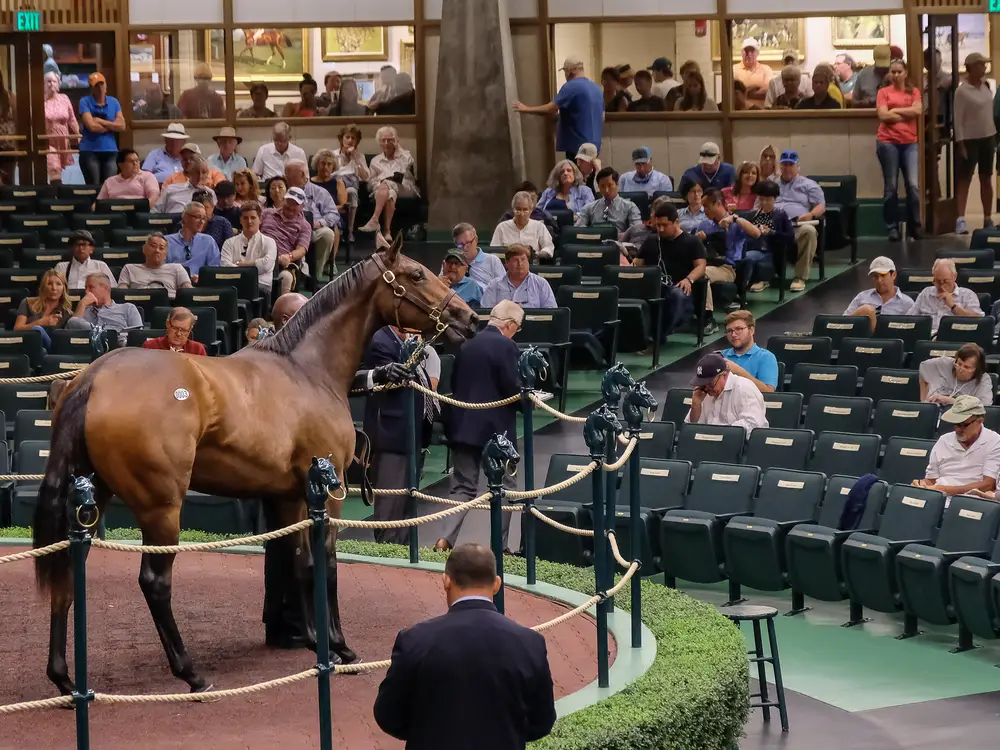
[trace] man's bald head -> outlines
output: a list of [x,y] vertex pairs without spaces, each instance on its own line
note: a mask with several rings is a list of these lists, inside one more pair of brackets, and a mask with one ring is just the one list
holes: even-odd
[[276,331],[280,330],[288,321],[308,300],[304,295],[297,293],[291,292],[280,296],[275,302],[272,308],[272,319]]

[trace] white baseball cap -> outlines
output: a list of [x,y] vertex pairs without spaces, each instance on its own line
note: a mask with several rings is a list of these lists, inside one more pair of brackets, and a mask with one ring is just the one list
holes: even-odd
[[759,52],[760,46],[757,40],[753,38],[746,38],[743,42],[740,49],[753,48]]
[[298,187],[293,187],[288,189],[285,195],[285,200],[291,200],[301,205],[305,204],[307,200],[304,190]]
[[875,258],[874,258],[870,265],[869,274],[884,274],[897,271],[893,260],[885,256],[880,256]]

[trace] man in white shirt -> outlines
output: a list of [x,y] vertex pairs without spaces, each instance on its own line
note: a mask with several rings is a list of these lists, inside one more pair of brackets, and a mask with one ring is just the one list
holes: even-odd
[[938,258],[932,267],[933,279],[933,286],[922,289],[907,315],[929,315],[932,319],[932,332],[936,334],[942,317],[949,316],[982,317],[984,314],[981,308],[978,295],[971,290],[957,285],[957,269],[953,259]]
[[524,190],[514,194],[512,202],[513,218],[499,223],[496,227],[490,243],[494,247],[507,247],[513,244],[520,244],[529,247],[536,257],[553,258],[554,246],[552,238],[543,222],[530,218],[535,205],[532,195]]
[[290,143],[291,129],[287,123],[281,122],[274,125],[272,142],[262,145],[258,150],[254,160],[252,169],[264,182],[276,176],[284,176],[286,164],[290,160],[297,160],[306,161],[306,155],[303,149]]
[[186,182],[175,183],[164,187],[157,202],[153,207],[153,211],[159,213],[182,213],[187,205],[192,202],[195,191],[204,190],[212,194],[214,202],[214,191],[205,185],[210,169],[208,163],[199,156],[195,156],[189,164],[185,174],[188,178]]
[[240,267],[253,266],[257,268],[259,276],[258,285],[261,292],[266,296],[270,295],[273,279],[273,270],[276,260],[277,248],[274,240],[260,232],[261,212],[259,204],[252,202],[243,204],[240,221],[242,232],[225,241],[221,253],[221,267]]
[[752,381],[734,374],[728,370],[727,360],[720,354],[713,352],[702,357],[697,364],[696,375],[690,383],[694,388],[689,414],[684,418],[686,423],[733,426],[742,427],[748,435],[755,428],[769,426],[766,416],[766,409],[762,394]]
[[652,94],[664,99],[669,91],[681,83],[673,77],[672,63],[668,58],[660,57],[655,60],[648,69],[651,73],[653,78]]
[[993,98],[994,94],[985,78],[988,59],[980,53],[974,51],[965,58],[966,79],[958,87],[954,95],[954,123],[956,194],[959,214],[955,231],[964,235],[968,230],[964,215],[972,178],[978,167],[980,191],[984,217],[984,228],[992,228],[994,167],[997,145]]
[[94,273],[104,273],[108,278],[111,285],[116,286],[117,282],[113,273],[104,261],[90,259],[94,249],[94,240],[92,234],[85,230],[76,230],[70,234],[69,243],[72,256],[71,260],[57,263],[55,269],[66,277],[69,289],[84,289],[87,276]]
[[844,311],[844,315],[865,316],[870,319],[872,330],[874,331],[877,315],[906,315],[913,306],[913,300],[907,295],[902,293],[896,285],[896,268],[893,260],[885,256],[878,256],[871,262],[869,274],[873,282],[873,288],[858,293]]
[[962,394],[956,398],[950,409],[941,415],[941,420],[954,426],[953,431],[941,436],[932,449],[924,479],[914,480],[913,485],[938,490],[949,496],[965,494],[981,494],[992,499],[1000,466],[1000,434],[984,426],[985,408],[976,397]]

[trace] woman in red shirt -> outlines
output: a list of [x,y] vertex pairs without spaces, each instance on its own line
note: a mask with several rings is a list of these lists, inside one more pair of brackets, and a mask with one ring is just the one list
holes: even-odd
[[883,217],[890,241],[900,241],[897,215],[898,195],[898,173],[902,169],[906,191],[908,234],[912,239],[922,238],[919,215],[918,172],[919,168],[917,122],[923,111],[920,91],[907,80],[907,65],[902,59],[892,59],[889,70],[889,85],[879,89],[876,98],[877,113],[880,121],[877,135],[876,152],[882,168],[884,183]]
[[758,180],[759,169],[756,163],[748,161],[744,161],[737,170],[735,185],[721,189],[727,208],[731,211],[741,211],[753,209],[756,199],[753,189]]

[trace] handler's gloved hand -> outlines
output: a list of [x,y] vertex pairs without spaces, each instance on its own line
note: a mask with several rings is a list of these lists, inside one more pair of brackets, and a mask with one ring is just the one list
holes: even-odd
[[372,372],[372,382],[377,385],[393,384],[402,382],[408,378],[409,374],[403,364],[393,362],[375,368]]

